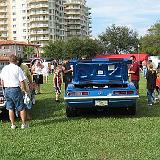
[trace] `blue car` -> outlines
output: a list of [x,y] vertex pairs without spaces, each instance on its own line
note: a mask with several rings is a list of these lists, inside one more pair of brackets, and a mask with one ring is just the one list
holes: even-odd
[[90,60],[75,60],[70,62],[73,66],[73,77],[72,81],[68,86],[65,93],[64,98],[66,105],[66,114],[68,117],[77,116],[77,110],[86,109],[98,109],[121,108],[126,108],[130,115],[135,115],[136,111],[136,101],[139,96],[137,91],[133,83],[129,82],[128,77],[128,65],[132,62],[127,59],[94,59]]

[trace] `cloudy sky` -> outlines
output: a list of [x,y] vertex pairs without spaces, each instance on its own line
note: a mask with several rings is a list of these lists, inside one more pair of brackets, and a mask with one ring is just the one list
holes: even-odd
[[87,6],[91,8],[92,18],[92,33],[93,37],[96,37],[103,32],[105,32],[105,29],[113,24],[120,26],[122,25],[125,26],[129,27],[139,33],[139,35],[144,35],[147,31],[147,29],[157,22],[160,21],[160,0],[87,0]]

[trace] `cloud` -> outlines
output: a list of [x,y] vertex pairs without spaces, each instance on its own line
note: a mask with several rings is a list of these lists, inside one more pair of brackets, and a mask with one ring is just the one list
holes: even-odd
[[91,7],[93,23],[92,22],[94,36],[95,36],[99,33],[100,33],[104,32],[106,27],[112,24],[129,26],[133,29],[138,31],[140,35],[145,34],[146,30],[147,32],[147,27],[149,27],[158,21],[160,16],[160,0],[128,0],[130,1],[124,0],[111,0],[113,1],[108,0],[102,1],[104,0],[88,0],[87,3],[88,6]]

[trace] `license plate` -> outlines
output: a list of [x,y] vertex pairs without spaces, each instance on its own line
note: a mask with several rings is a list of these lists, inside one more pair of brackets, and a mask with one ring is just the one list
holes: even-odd
[[107,100],[103,101],[105,100],[95,100],[95,106],[108,106],[108,101]]

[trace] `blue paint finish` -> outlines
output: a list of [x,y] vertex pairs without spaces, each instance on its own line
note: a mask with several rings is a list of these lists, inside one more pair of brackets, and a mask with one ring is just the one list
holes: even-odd
[[[86,108],[94,108],[95,106],[95,102],[98,98],[99,101],[103,101],[107,100],[108,101],[108,105],[103,107],[111,108],[122,107],[132,107],[136,106],[136,100],[138,97],[137,91],[134,85],[128,81],[128,66],[131,62],[130,60],[126,59],[93,59],[91,60],[86,60],[78,61],[74,60],[70,62],[73,66],[73,77],[72,81],[68,86],[67,90],[66,90],[64,98],[66,102],[66,105],[75,109]],[[115,94],[115,91],[124,92],[127,94]],[[130,94],[127,93],[130,92]]]

